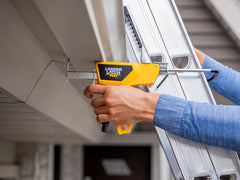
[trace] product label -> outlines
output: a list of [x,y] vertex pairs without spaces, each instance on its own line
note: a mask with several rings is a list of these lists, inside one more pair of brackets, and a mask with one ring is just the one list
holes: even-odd
[[100,75],[100,78],[103,80],[108,80],[121,81],[133,70],[132,67],[133,66],[127,65],[112,65],[98,64],[99,71]]

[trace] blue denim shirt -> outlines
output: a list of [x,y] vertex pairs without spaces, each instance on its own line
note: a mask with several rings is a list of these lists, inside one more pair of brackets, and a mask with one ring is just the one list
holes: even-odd
[[[221,147],[240,152],[240,106],[220,105],[214,105],[206,103],[194,102],[164,94],[161,94],[158,101],[155,111],[154,120],[154,125],[155,125],[172,133],[191,140],[202,143]],[[209,83],[210,87],[237,104],[240,105],[240,73],[233,70],[227,67],[207,56],[202,67],[208,69],[215,69],[219,70],[219,74],[217,78]],[[211,73],[204,73],[207,78],[211,77]]]

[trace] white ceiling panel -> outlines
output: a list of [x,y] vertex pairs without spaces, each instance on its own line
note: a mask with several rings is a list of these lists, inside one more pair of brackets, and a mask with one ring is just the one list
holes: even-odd
[[0,103],[0,139],[18,141],[26,141],[49,142],[58,142],[65,143],[69,141],[77,141],[82,143],[84,142],[88,142],[87,139],[72,131],[64,126],[53,120],[47,117],[33,109],[24,103],[18,102],[16,98],[1,88],[0,89],[0,95],[6,99],[10,102],[15,102],[13,103]]

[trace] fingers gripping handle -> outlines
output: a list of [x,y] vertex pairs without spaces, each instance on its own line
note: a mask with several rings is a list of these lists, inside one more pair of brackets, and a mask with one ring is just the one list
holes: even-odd
[[[118,124],[117,129],[119,135],[121,135],[126,134],[131,132],[131,124]],[[126,128],[126,129],[123,128],[127,127]]]

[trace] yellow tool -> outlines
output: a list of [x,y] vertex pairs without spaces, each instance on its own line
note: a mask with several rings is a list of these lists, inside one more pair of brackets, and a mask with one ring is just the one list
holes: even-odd
[[108,62],[97,62],[95,66],[96,66],[96,70],[98,79],[97,82],[98,84],[111,85],[125,85],[132,86],[145,85],[149,85],[154,84],[154,83],[157,78],[159,74],[159,64],[155,64],[131,63]]
[[[159,74],[159,64],[149,64],[135,63],[103,62],[97,62],[95,66],[96,66],[97,77],[98,77],[96,81],[97,84],[110,85],[125,85],[132,86],[145,85],[149,85],[154,84],[154,83],[157,78]],[[131,132],[131,125],[119,124],[118,125],[117,130],[119,135],[126,134]],[[108,123],[103,123],[102,128],[102,132],[106,132],[108,127]]]
[[[146,63],[138,63],[116,62],[96,62],[95,66],[96,72],[92,73],[72,71],[67,71],[68,78],[87,79],[94,79],[95,84],[110,85],[119,85],[117,86],[124,85],[130,86],[149,85],[153,85],[155,82],[160,72],[163,72],[167,74],[159,84],[157,87],[158,88],[167,77],[169,73],[197,72],[210,72],[215,74],[207,81],[210,81],[216,78],[218,74],[218,70],[204,69],[166,69],[166,65],[166,64],[162,63],[165,67],[160,69],[160,64]],[[119,124],[117,128],[118,134],[123,135],[121,134],[126,134],[131,132],[131,125],[123,124]],[[109,123],[103,123],[102,128],[102,132],[107,132],[108,127]]]

